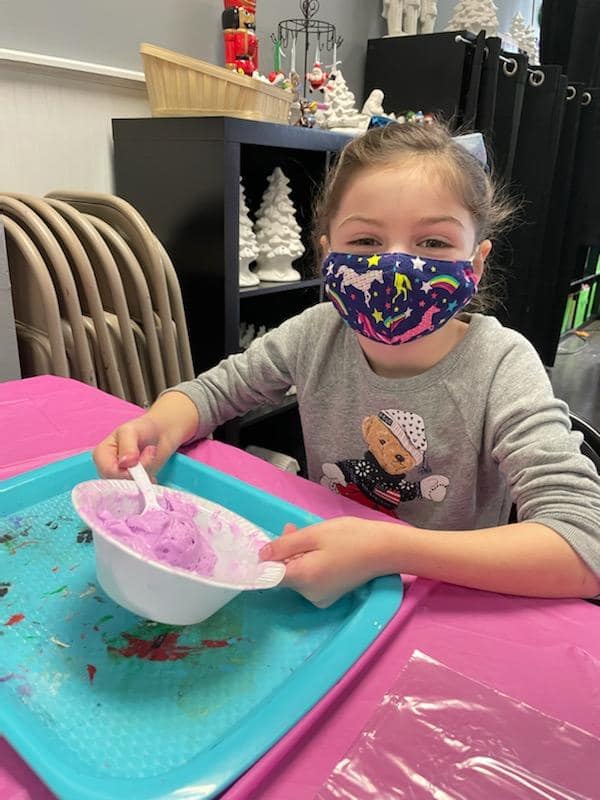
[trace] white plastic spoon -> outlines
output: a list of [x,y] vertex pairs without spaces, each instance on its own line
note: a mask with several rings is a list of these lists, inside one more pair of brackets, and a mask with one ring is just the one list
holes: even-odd
[[150,511],[163,510],[159,504],[154,488],[146,471],[142,464],[140,463],[128,468],[129,473],[133,479],[137,487],[141,493],[144,499],[144,507],[141,512],[142,515]]

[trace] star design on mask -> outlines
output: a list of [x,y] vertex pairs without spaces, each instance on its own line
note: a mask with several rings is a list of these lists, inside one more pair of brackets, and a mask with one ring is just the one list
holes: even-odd
[[375,254],[373,255],[367,259],[367,263],[369,267],[373,266],[377,266],[382,256]]
[[452,301],[452,302],[448,304],[448,310],[453,311],[455,311],[458,305],[456,301]]
[[405,318],[409,318],[412,314],[412,309],[410,308],[408,308],[405,313]]
[[422,291],[426,294],[428,294],[432,289],[431,283],[428,281],[424,281],[426,282],[423,282],[421,287]]
[[411,259],[413,265],[413,269],[423,271],[423,268],[426,264],[427,263],[418,256],[415,258]]
[[329,276],[333,274],[334,268],[334,262],[330,262],[327,267],[326,274]]
[[381,323],[383,320],[383,315],[381,311],[379,310],[375,310],[372,315],[376,323]]

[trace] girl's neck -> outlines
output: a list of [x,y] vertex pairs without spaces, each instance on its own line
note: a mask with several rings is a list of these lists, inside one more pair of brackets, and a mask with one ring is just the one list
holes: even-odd
[[442,328],[431,334],[401,345],[387,345],[370,340],[360,334],[356,334],[360,346],[373,372],[381,377],[392,378],[409,378],[423,373],[432,368],[450,353],[462,340],[468,330],[468,323],[458,319],[453,319]]

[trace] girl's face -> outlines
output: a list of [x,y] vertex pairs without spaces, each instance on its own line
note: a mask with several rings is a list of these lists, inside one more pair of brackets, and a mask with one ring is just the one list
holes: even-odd
[[331,220],[328,240],[324,237],[322,243],[325,250],[362,254],[382,252],[401,252],[425,257],[449,260],[473,260],[474,271],[480,278],[484,263],[491,249],[489,240],[478,242],[472,216],[452,191],[440,180],[434,179],[422,164],[370,168],[362,171],[347,185],[336,214]]

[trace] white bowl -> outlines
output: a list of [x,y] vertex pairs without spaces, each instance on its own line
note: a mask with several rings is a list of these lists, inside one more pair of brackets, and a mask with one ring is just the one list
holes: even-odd
[[[95,512],[106,507],[108,502],[119,507],[119,516],[125,517],[142,511],[143,500],[135,485],[129,480],[94,480],[79,484],[72,490],[72,502],[79,516],[92,529],[96,556],[96,571],[99,584],[114,601],[135,614],[159,622],[178,625],[195,624],[208,618],[242,591],[271,588],[279,584],[285,573],[285,566],[277,562],[261,562],[258,557],[259,548],[270,540],[265,532],[246,519],[215,503],[192,494],[161,486],[155,487],[157,494],[177,494],[197,507],[196,523],[202,530],[210,518],[214,522],[216,514],[222,529],[210,537],[209,541],[217,556],[214,577],[207,577],[143,556],[98,526]],[[230,528],[235,525],[235,535]]]

